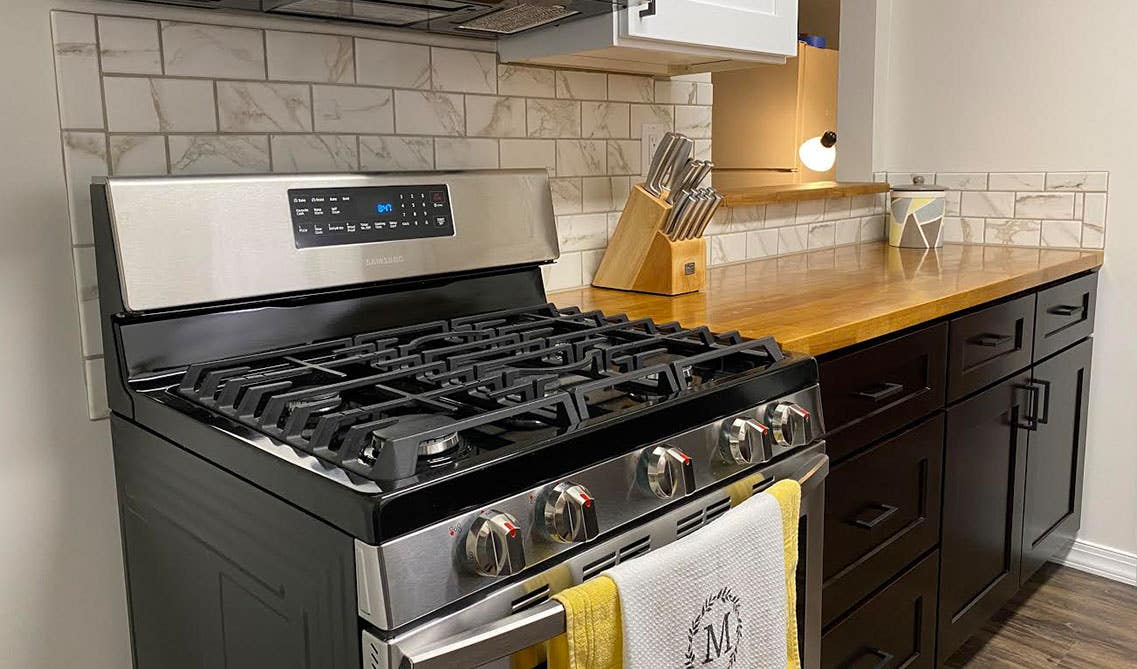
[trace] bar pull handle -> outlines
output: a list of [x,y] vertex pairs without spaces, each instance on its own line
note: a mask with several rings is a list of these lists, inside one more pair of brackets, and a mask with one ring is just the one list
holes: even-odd
[[1012,341],[1014,337],[1011,335],[1001,335],[993,333],[983,333],[973,337],[968,340],[969,343],[980,346],[995,348]]
[[1047,311],[1048,313],[1066,317],[1076,315],[1081,316],[1085,311],[1085,307],[1081,305],[1056,305],[1051,307]]
[[1017,423],[1017,427],[1031,431],[1037,431],[1039,426],[1040,396],[1040,386],[1031,381],[1025,384],[1016,386],[1020,389],[1028,393],[1028,407],[1025,418],[1020,418]]
[[894,654],[885,651],[877,648],[869,648],[861,657],[879,658],[879,660],[876,664],[872,665],[870,669],[885,669],[885,667],[889,666],[895,658]]
[[650,16],[654,16],[657,12],[657,0],[649,0],[647,7],[639,11],[639,15],[642,19]]
[[887,382],[882,382],[867,389],[854,392],[853,396],[878,403],[902,393],[905,387],[901,384]]
[[1037,423],[1042,424],[1048,424],[1049,408],[1051,393],[1051,382],[1046,380],[1032,379],[1029,383],[1041,387],[1043,395],[1041,402],[1042,407],[1041,411],[1041,415],[1036,414]]
[[863,529],[871,530],[892,516],[899,511],[899,507],[886,504],[878,503],[869,505],[869,508],[874,508],[878,511],[870,518],[866,519],[858,517],[851,520],[851,524]]

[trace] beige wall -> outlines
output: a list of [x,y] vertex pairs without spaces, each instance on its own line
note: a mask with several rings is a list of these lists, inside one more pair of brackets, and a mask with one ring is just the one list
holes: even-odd
[[839,49],[840,39],[840,26],[842,6],[842,0],[799,0],[799,32],[822,36],[827,40],[826,48],[833,49]]
[[1132,127],[1137,114],[1137,83],[1131,72],[1137,49],[1129,33],[1137,21],[1137,4],[1127,0],[1099,0],[1088,4],[1052,0],[907,0],[879,2],[877,27],[890,24],[888,43],[875,49],[887,59],[876,80],[885,84],[875,97],[877,121],[875,169],[890,172],[1108,170],[1110,185],[1105,266],[1101,273],[1091,397],[1083,523],[1079,539],[1131,554],[1137,553],[1137,415],[1133,384],[1137,376],[1137,311],[1132,307],[1137,289],[1137,173]]
[[30,669],[72,666],[118,669],[130,666],[113,478],[107,422],[90,422],[87,416],[70,237],[52,59],[49,15],[43,0],[6,0],[0,28],[0,60],[4,65],[7,93],[0,97],[0,116],[4,125],[0,147],[0,236],[0,417],[5,431],[0,447],[0,525],[5,533],[0,545],[0,665]]

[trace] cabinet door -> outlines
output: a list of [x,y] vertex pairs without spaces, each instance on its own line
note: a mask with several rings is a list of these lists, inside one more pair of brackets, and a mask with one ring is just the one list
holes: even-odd
[[621,32],[623,36],[639,39],[736,50],[753,53],[771,54],[789,57],[797,55],[797,0],[655,0],[655,14],[641,16],[641,12],[648,8],[649,3],[645,1],[632,4],[627,11],[621,13]]
[[1018,590],[1022,535],[1022,503],[1026,463],[1028,430],[1023,426],[1031,411],[1030,375],[1024,372],[948,409],[947,417],[938,630],[938,656],[942,663]]
[[1036,365],[1033,372],[1033,384],[1039,388],[1041,405],[1037,429],[1030,435],[1028,451],[1024,511],[1023,549],[1020,583],[1028,580],[1048,558],[1072,540],[1080,522],[1092,340],[1088,339]]

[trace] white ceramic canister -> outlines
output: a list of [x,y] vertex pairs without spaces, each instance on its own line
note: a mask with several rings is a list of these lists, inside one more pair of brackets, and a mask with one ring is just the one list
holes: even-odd
[[946,189],[942,186],[934,184],[925,184],[922,176],[913,177],[913,184],[894,186],[890,194],[889,221],[889,244],[901,248],[938,248],[943,246],[943,223],[946,201]]

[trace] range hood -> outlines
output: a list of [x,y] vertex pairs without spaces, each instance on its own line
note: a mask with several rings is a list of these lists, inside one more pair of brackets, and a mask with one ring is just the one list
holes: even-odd
[[495,39],[611,12],[626,7],[629,0],[131,0],[131,1],[225,10],[249,11],[277,15],[290,15],[460,36]]

